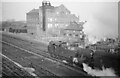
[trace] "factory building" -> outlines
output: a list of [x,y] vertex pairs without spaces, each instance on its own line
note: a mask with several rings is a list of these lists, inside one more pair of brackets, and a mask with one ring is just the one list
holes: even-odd
[[[38,8],[40,9],[33,9],[29,12],[26,14],[27,24],[29,31],[29,33],[31,33],[35,34],[39,32],[40,31],[52,32],[56,32],[58,30],[62,28],[66,28],[70,23],[71,22],[75,21],[78,22],[79,22],[79,18],[73,14],[71,14],[69,10],[63,5],[57,6],[56,7],[52,6],[50,2],[46,1],[43,1],[42,4],[43,5]],[[38,29],[39,31],[37,32],[36,30]]]
[[52,6],[50,2],[48,1],[43,1],[42,4],[43,5],[38,8],[40,9],[33,9],[26,14],[27,24],[28,30],[28,34],[33,35],[31,36],[37,37],[43,35],[44,35],[44,33],[48,34],[45,36],[51,36],[58,37],[58,36],[71,37],[69,36],[76,38],[76,37],[81,38],[82,38],[82,35],[84,35],[83,30],[82,32],[83,27],[82,27],[84,23],[83,22],[79,22],[79,16],[78,18],[75,14],[71,14],[71,12],[62,4],[59,6]]
[[84,33],[82,30],[83,28],[84,27],[79,24],[75,22],[70,22],[70,25],[66,27],[63,31],[63,35],[65,36],[72,37],[78,37],[78,35],[81,39]]
[[82,32],[83,28],[83,24],[86,22],[75,23],[77,22],[70,22],[70,25],[68,26],[63,30],[61,32],[65,38],[66,36],[68,40],[68,41],[73,42],[81,42],[79,43],[84,44],[85,35],[83,31]]

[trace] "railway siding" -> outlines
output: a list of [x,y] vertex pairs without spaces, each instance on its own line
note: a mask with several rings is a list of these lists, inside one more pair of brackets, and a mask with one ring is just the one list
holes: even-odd
[[[84,75],[72,70],[67,68],[63,66],[59,63],[53,62],[51,62],[51,59],[47,58],[47,59],[42,56],[41,58],[40,55],[36,55],[35,53],[35,55],[32,53],[29,54],[30,53],[25,51],[27,50],[23,50],[19,48],[18,47],[16,48],[19,49],[16,53],[16,50],[14,48],[16,47],[14,47],[10,45],[4,44],[3,47],[10,47],[5,50],[7,51],[3,51],[3,54],[7,54],[8,52],[12,54],[10,55],[5,55],[7,56],[15,61],[19,62],[22,66],[22,64],[25,65],[21,62],[24,61],[25,62],[26,60],[26,63],[29,63],[28,66],[31,64],[34,68],[38,70],[42,68],[43,69],[48,73],[48,72],[54,75],[61,76],[84,76]],[[30,57],[32,56],[36,57],[34,56],[39,56],[39,58],[29,58]],[[16,55],[20,58],[16,58],[15,56]],[[23,58],[25,60],[22,60]],[[27,52],[28,54],[26,54]],[[26,58],[27,56],[28,58]],[[20,59],[21,57],[22,59]],[[31,54],[33,55],[30,55]]]

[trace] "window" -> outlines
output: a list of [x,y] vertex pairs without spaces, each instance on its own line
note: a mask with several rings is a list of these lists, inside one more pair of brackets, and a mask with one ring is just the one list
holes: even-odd
[[53,20],[52,18],[48,18],[48,19],[51,23]]
[[80,38],[82,38],[82,35],[80,35]]
[[69,36],[67,33],[66,36]]
[[55,24],[55,27],[58,27],[58,24]]
[[64,13],[67,15],[68,13],[69,12]]
[[68,26],[68,24],[64,25],[67,26]]
[[83,33],[81,30],[80,33]]
[[48,28],[52,28],[52,24],[48,24]]
[[55,17],[55,22],[57,20]]
[[60,12],[56,12],[57,16],[59,13]]
[[78,37],[78,34],[74,35],[77,37]]
[[30,33],[32,35],[35,33]]
[[72,36],[72,34],[69,34],[69,36]]

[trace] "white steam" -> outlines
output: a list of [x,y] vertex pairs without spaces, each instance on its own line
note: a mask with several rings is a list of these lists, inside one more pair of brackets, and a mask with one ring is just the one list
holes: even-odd
[[89,75],[96,76],[118,76],[114,73],[116,72],[111,68],[104,68],[104,67],[103,65],[102,70],[94,69],[93,69],[89,66],[87,64],[83,63],[83,70],[87,72]]
[[86,15],[88,15],[86,20],[87,22],[85,23],[83,27],[84,27],[84,31],[87,36],[88,34],[88,38],[91,43],[94,43],[98,40],[105,38],[116,38],[118,35],[118,7],[117,5],[119,4],[115,3],[111,3],[107,2],[109,3],[94,3],[96,4],[92,3],[87,5],[91,5],[90,12]]

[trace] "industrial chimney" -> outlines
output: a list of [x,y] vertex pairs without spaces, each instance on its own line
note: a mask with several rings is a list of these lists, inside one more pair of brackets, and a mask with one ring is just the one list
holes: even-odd
[[43,1],[42,4],[42,22],[43,24],[42,25],[43,31],[46,31],[46,11],[47,7],[51,6],[50,2],[48,1]]

